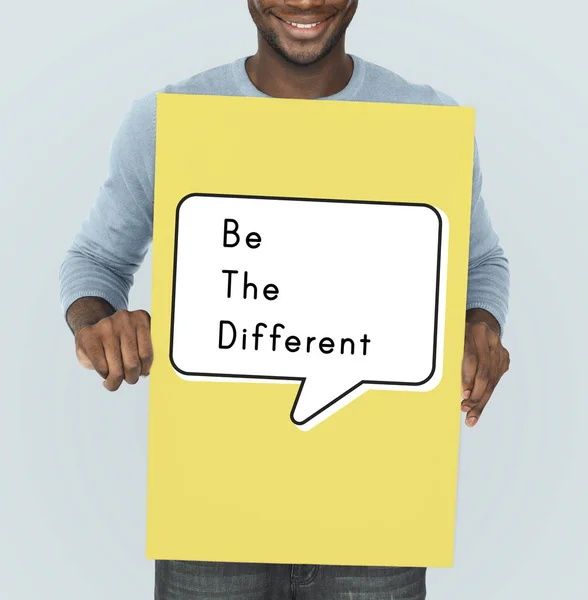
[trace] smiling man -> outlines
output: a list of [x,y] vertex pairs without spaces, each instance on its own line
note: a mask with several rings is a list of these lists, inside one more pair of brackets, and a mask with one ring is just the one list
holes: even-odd
[[[107,390],[115,391],[124,383],[135,384],[141,375],[148,376],[153,359],[149,314],[143,310],[128,311],[128,292],[152,240],[156,92],[135,102],[122,124],[112,146],[109,176],[104,183],[88,218],[84,221],[62,265],[60,275],[62,309],[75,336],[76,353],[82,365],[97,372]],[[455,105],[454,100],[429,86],[410,83],[395,73],[345,52],[345,35],[358,7],[358,0],[248,0],[248,7],[258,32],[258,49],[256,54],[210,70],[159,90],[169,93],[298,98],[440,105]],[[235,599],[256,600],[287,598],[324,600],[346,598],[424,600],[426,592],[424,568],[390,568],[211,563],[176,561],[156,561],[155,600]],[[508,310],[509,266],[481,197],[481,172],[476,148],[473,170],[469,275],[464,346],[462,410],[466,413],[466,424],[474,427],[502,375],[509,369],[509,354],[500,341]],[[377,10],[368,4],[366,10]]]

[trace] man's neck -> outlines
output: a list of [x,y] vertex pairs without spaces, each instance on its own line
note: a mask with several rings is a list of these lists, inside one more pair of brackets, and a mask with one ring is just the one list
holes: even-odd
[[315,64],[301,66],[290,63],[262,41],[257,53],[247,61],[246,68],[249,78],[255,87],[269,96],[283,98],[313,99],[330,96],[339,92],[345,88],[350,81],[353,71],[353,59],[345,53],[343,39],[340,44],[330,52],[328,56]]

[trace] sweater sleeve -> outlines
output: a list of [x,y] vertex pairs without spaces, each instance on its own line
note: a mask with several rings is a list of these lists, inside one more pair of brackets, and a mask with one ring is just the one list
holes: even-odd
[[477,143],[475,147],[472,194],[467,302],[466,309],[480,308],[488,311],[496,318],[503,334],[509,307],[510,275],[509,262],[500,244],[498,235],[493,228],[482,194],[482,176]]
[[[482,175],[477,141],[475,140],[472,191],[467,298],[466,310],[477,308],[483,309],[491,313],[499,323],[502,335],[504,330],[508,313],[510,288],[510,272],[509,263],[502,247],[498,236],[494,229],[482,195]],[[438,90],[434,90],[441,104],[451,106],[459,106],[458,102],[452,97]]]
[[152,94],[136,101],[124,118],[111,146],[108,176],[100,188],[89,214],[72,241],[59,270],[61,308],[64,316],[72,303],[81,297],[94,296],[105,299],[117,310],[127,308],[129,292],[134,280],[134,274],[142,264],[152,239],[153,225],[153,193],[155,150],[155,123],[156,95]]

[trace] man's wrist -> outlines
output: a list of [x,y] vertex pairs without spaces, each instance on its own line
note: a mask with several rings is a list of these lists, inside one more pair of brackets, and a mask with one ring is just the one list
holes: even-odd
[[67,322],[74,336],[82,329],[88,326],[94,325],[104,318],[110,316],[116,312],[112,305],[102,298],[90,296],[80,298],[71,304],[67,312],[66,317]]
[[501,333],[501,327],[497,319],[488,311],[484,309],[478,308],[474,308],[466,311],[466,323],[484,323],[493,331],[498,335],[502,334]]

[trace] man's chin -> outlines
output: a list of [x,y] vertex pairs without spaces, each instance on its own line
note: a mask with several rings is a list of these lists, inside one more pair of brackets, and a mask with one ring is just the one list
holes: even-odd
[[309,66],[318,62],[324,57],[324,52],[308,52],[282,51],[281,53],[284,58],[289,62],[295,65],[300,66]]

